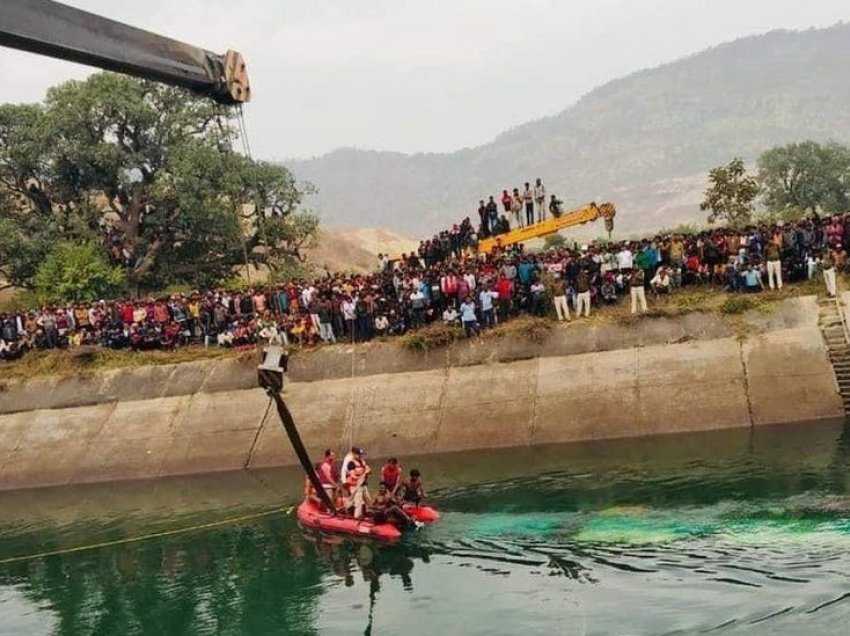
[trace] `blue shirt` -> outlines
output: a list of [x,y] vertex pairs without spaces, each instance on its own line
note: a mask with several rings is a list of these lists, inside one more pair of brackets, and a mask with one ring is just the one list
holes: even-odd
[[745,283],[747,287],[755,287],[759,286],[760,281],[761,277],[760,272],[753,270],[747,270],[744,274]]
[[518,269],[518,273],[521,284],[531,284],[534,269],[534,265],[531,263],[524,262],[519,264]]

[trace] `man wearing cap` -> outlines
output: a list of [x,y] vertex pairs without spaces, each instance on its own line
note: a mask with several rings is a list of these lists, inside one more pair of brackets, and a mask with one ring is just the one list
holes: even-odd
[[371,470],[364,460],[365,454],[361,448],[354,446],[345,458],[340,478],[347,491],[346,505],[353,508],[353,516],[358,519],[363,516],[364,508],[364,500],[370,499],[366,483]]

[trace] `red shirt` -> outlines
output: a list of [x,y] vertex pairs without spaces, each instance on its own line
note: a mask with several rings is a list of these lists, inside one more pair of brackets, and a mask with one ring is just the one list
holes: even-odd
[[319,465],[318,475],[320,480],[323,485],[333,485],[339,481],[339,472],[335,461],[329,458],[323,460]]
[[504,277],[500,277],[496,284],[496,289],[499,294],[499,298],[503,300],[510,300],[512,296],[512,282],[508,279]]
[[381,470],[381,481],[387,484],[389,490],[393,490],[398,483],[401,475],[401,468],[399,465],[385,464]]

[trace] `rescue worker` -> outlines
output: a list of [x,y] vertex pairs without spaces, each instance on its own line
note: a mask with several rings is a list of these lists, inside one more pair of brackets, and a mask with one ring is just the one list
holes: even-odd
[[324,450],[324,458],[316,467],[318,476],[321,483],[330,500],[334,502],[339,487],[340,477],[335,454],[331,449]]
[[349,452],[345,456],[342,462],[340,473],[340,481],[345,483],[346,479],[346,473],[348,464],[353,461],[356,456],[360,456],[364,453],[361,448],[357,446],[352,446]]
[[387,485],[390,492],[394,492],[401,480],[403,470],[401,466],[398,462],[397,458],[391,456],[381,470],[381,482]]
[[366,483],[371,469],[366,463],[361,450],[357,448],[358,453],[353,453],[352,460],[345,465],[345,477],[343,481],[347,494],[346,504],[347,508],[353,508],[352,515],[357,519],[362,518],[364,511],[364,499],[368,499],[369,495],[368,489]]
[[309,478],[305,476],[304,498],[318,507],[319,509],[324,511],[326,507],[322,499],[318,495]]
[[402,510],[388,488],[387,483],[381,482],[378,488],[378,492],[374,498],[367,498],[369,512],[374,522],[379,524],[386,523],[391,523],[400,528],[420,528],[423,524],[414,520]]
[[409,474],[409,478],[405,480],[399,485],[397,493],[404,503],[411,503],[418,506],[422,499],[426,497],[421,478],[421,472],[417,469],[412,469]]

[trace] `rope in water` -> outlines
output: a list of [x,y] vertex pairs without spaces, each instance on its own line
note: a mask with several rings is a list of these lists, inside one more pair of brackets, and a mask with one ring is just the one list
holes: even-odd
[[202,524],[130,537],[80,546],[0,559],[0,565],[4,565],[49,557],[69,554],[146,541],[154,539],[210,529],[258,519],[280,513],[291,514],[293,507],[274,509]]

